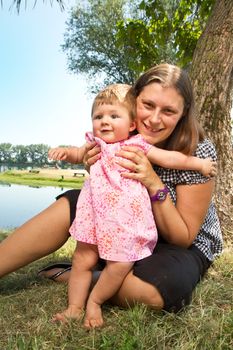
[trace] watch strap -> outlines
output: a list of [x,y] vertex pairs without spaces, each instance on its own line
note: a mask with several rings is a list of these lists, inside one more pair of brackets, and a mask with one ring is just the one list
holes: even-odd
[[169,191],[166,185],[163,189],[159,189],[154,195],[150,196],[151,202],[153,202],[160,201],[160,202],[165,200]]

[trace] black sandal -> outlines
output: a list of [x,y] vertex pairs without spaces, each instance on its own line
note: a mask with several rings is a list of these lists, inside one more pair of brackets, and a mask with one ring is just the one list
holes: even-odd
[[56,280],[56,278],[60,276],[66,272],[71,270],[72,264],[67,262],[62,262],[64,263],[57,263],[49,265],[45,267],[38,271],[37,275],[39,276],[41,273],[45,272],[49,272],[51,270],[56,269],[58,268],[62,270],[55,273],[50,276],[46,277],[47,278],[54,281]]

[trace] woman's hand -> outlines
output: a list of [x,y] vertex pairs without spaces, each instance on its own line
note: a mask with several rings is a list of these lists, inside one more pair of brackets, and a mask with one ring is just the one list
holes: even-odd
[[136,147],[132,146],[123,146],[120,151],[116,153],[116,155],[125,159],[120,159],[120,158],[115,161],[124,168],[128,169],[131,172],[126,172],[121,174],[123,177],[140,181],[147,189],[150,194],[154,194],[160,185],[161,188],[161,181],[153,169],[151,164],[145,154],[141,150]]
[[89,173],[90,169],[90,166],[94,164],[97,160],[101,158],[101,150],[99,146],[98,146],[96,142],[90,142],[92,143],[88,143],[86,147],[86,152],[83,159],[83,163],[85,167],[85,168]]

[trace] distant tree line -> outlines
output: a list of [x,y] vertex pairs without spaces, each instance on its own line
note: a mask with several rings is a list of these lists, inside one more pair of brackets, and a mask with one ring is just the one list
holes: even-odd
[[20,145],[13,145],[10,143],[0,143],[0,163],[3,164],[31,164],[41,166],[51,163],[48,161],[48,151],[50,146],[42,144]]
[[[49,145],[41,144],[19,145],[13,145],[10,143],[0,143],[0,165],[15,166],[20,166],[24,167],[25,166],[44,167],[55,166],[61,168],[83,169],[83,164],[77,164],[73,165],[69,163],[62,161],[52,161],[48,159],[48,151],[51,147]],[[68,147],[70,146],[64,145],[59,145],[62,147]]]

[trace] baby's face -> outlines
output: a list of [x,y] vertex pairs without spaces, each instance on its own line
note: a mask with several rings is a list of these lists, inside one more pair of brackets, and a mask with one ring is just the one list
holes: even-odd
[[93,129],[93,133],[95,137],[98,137],[107,143],[112,143],[117,142],[128,139],[130,132],[136,128],[136,122],[132,121],[128,110],[124,105],[118,104],[113,105],[111,104],[103,104],[98,106],[94,109],[92,117]]

